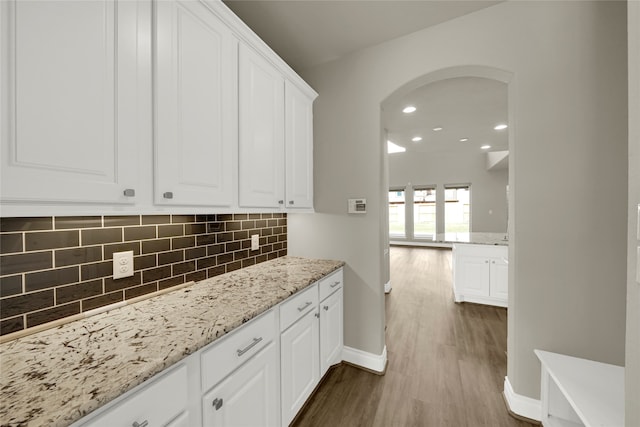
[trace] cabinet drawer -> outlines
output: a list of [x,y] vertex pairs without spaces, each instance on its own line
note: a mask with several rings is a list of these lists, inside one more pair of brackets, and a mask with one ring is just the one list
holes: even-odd
[[319,282],[319,294],[320,292],[319,300],[322,301],[327,297],[336,291],[343,287],[343,272],[342,268],[323,279]]
[[508,258],[508,246],[496,245],[468,244],[454,244],[454,253],[461,255],[477,256],[481,257],[496,258]]
[[275,311],[271,310],[266,313],[242,326],[217,342],[211,344],[209,348],[203,351],[201,355],[202,390],[207,391],[255,354],[266,345],[273,340],[276,332],[275,317]]
[[188,393],[188,382],[187,367],[184,363],[173,369],[157,378],[151,379],[139,390],[128,396],[120,403],[115,405],[83,425],[89,427],[129,427],[135,424],[144,425],[146,421],[149,426],[167,425],[171,421],[177,418],[189,419],[186,413]]
[[310,311],[316,308],[318,304],[318,289],[316,283],[305,290],[291,297],[282,304],[280,308],[280,331],[284,331],[286,329],[296,321]]

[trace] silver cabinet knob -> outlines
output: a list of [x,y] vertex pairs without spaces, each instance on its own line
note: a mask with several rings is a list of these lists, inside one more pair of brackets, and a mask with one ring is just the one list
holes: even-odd
[[485,260],[485,263],[489,263],[489,261],[487,260]]
[[318,318],[320,318],[320,314],[319,313],[315,313],[315,317]]
[[279,204],[281,205],[284,204],[284,200],[279,200],[278,203]]
[[125,197],[134,197],[135,195],[135,190],[133,189],[125,189],[123,193]]
[[144,420],[142,423],[138,423],[137,421],[132,423],[132,427],[147,427],[149,423],[148,424],[148,420]]
[[213,400],[212,405],[216,410],[218,410],[222,407],[223,403],[223,399],[221,398],[217,398]]
[[290,205],[293,205],[294,203],[293,199],[292,201],[291,199],[289,202]]
[[163,198],[168,199],[173,199],[173,192],[167,192],[163,193]]
[[325,309],[323,310],[328,311],[329,307],[326,305],[322,307]]

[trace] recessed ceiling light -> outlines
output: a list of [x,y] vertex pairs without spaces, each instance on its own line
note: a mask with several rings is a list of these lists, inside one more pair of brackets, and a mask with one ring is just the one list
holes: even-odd
[[444,129],[441,127],[436,127],[432,129],[434,130],[432,131],[440,131]]
[[388,146],[388,154],[404,152],[406,151],[406,148],[400,146],[388,140],[387,142]]
[[489,145],[482,145],[480,148],[484,150],[491,148],[491,146]]
[[404,114],[405,113],[412,113],[416,111],[416,107],[412,106],[407,106],[402,110]]
[[499,124],[494,127],[494,130],[503,130],[507,128],[508,127],[507,124]]
[[462,138],[458,141],[463,142],[467,142],[468,140],[468,138]]
[[422,140],[422,137],[418,136],[416,136],[412,138],[413,143],[414,142],[418,142]]

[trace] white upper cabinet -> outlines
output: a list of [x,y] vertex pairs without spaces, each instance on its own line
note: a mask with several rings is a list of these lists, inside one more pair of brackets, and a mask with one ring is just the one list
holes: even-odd
[[156,204],[215,206],[233,206],[236,194],[235,182],[237,151],[237,42],[230,29],[224,24],[201,3],[190,1],[157,1],[155,5],[155,124],[154,143],[155,147],[154,200]]
[[288,80],[285,85],[285,127],[286,193],[286,207],[290,209],[301,208],[313,208],[313,114],[312,109],[313,97],[310,97]]
[[262,56],[246,45],[241,44],[239,52],[239,207],[278,208],[284,204],[284,79],[280,72]]
[[138,128],[140,108],[147,100],[137,98],[144,85],[145,40],[138,37],[139,31],[150,27],[150,23],[144,21],[144,3],[104,1],[2,1],[0,5],[2,52],[1,114],[2,142],[1,166],[2,172],[1,197],[3,203],[55,202],[65,204],[75,202],[121,204],[133,203],[138,182]]
[[177,212],[210,213],[244,210],[268,212],[311,210],[313,198],[312,143],[312,104],[317,94],[219,0],[0,0],[0,207],[3,216],[137,214]]

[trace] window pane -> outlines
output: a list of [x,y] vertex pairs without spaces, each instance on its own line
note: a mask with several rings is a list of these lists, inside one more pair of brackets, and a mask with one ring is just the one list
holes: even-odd
[[405,193],[403,189],[398,191],[389,191],[389,235],[395,237],[405,237]]
[[426,189],[418,189],[414,190],[414,238],[427,239],[435,240],[436,228],[436,191],[433,187]]
[[445,233],[470,233],[470,193],[468,185],[463,187],[449,188],[445,188]]

